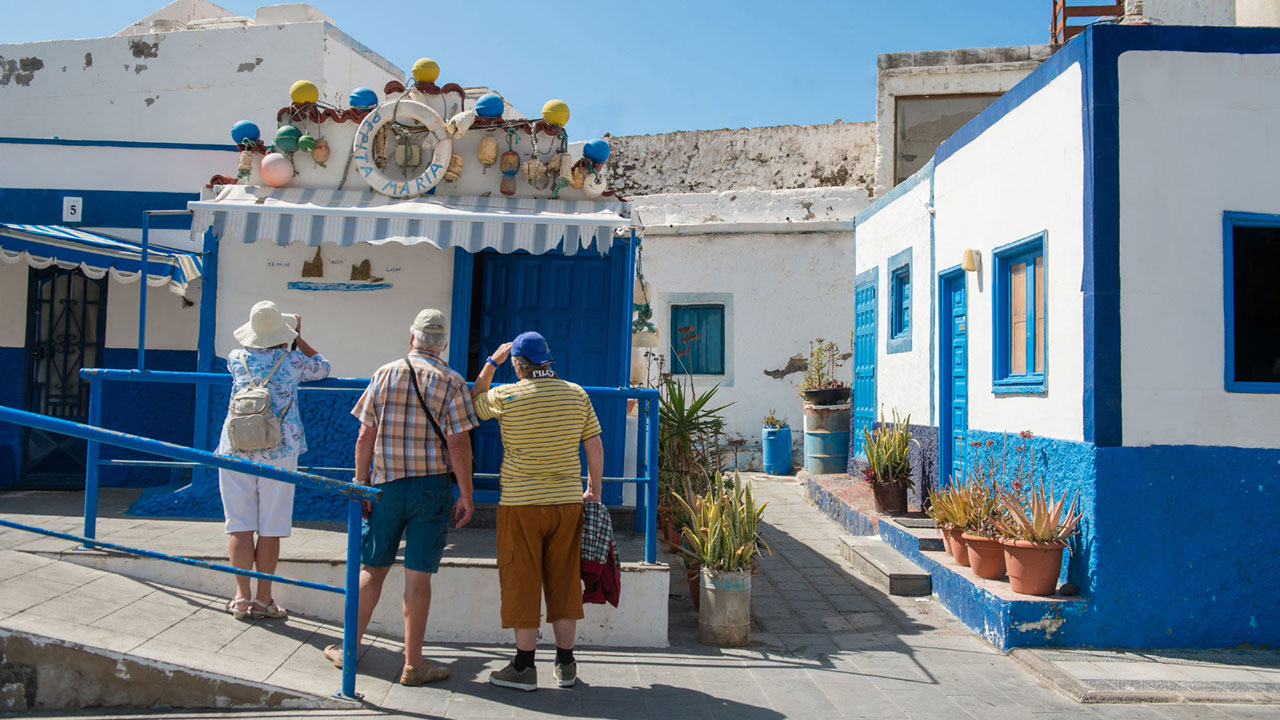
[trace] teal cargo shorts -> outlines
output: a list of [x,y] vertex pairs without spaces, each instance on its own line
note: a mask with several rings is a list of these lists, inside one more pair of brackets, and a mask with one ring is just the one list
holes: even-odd
[[376,486],[382,493],[379,501],[373,503],[368,517],[362,521],[362,565],[380,568],[390,567],[394,563],[402,537],[405,541],[404,566],[409,570],[428,573],[437,573],[447,540],[447,531],[453,498],[452,484],[447,474],[403,478]]

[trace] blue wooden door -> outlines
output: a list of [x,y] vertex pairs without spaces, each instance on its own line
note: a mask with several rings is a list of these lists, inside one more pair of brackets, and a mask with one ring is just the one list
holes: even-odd
[[853,411],[851,431],[854,435],[854,448],[857,455],[863,455],[864,430],[870,429],[876,418],[876,373],[877,351],[876,344],[877,322],[877,283],[873,280],[855,287],[855,314],[853,395],[852,400]]
[[958,271],[942,277],[939,296],[940,312],[940,352],[942,372],[940,387],[944,399],[940,431],[939,488],[949,484],[951,478],[963,480],[967,441],[967,308],[964,271]]
[[[483,253],[477,257],[478,302],[472,311],[477,315],[478,362],[520,333],[533,329],[543,335],[555,360],[553,367],[560,377],[583,386],[617,386],[618,367],[609,349],[616,332],[609,326],[615,299],[611,281],[615,263],[626,259],[583,252],[576,256]],[[497,421],[486,421],[476,430],[474,445],[477,472],[497,473],[501,465],[502,449]],[[601,424],[606,448],[610,448],[609,439],[621,430],[622,401],[597,401],[595,405]],[[495,384],[517,381],[510,363],[506,363],[495,373]],[[620,452],[606,452],[606,475],[621,461]],[[477,502],[493,502],[498,498],[495,492],[477,492]],[[620,501],[619,488],[606,485],[606,500]]]

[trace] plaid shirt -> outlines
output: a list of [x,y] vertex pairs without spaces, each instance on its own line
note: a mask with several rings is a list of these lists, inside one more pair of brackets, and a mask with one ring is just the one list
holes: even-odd
[[[373,375],[368,386],[350,413],[362,422],[376,429],[371,482],[375,485],[403,478],[447,473],[447,449],[443,439],[438,437],[421,408],[413,389],[410,375],[404,361],[400,359],[382,366]],[[463,378],[435,355],[414,350],[409,355],[417,377],[418,388],[445,436],[467,432],[479,424],[469,391]]]
[[584,520],[581,547],[581,560],[598,563],[602,565],[606,563],[613,545],[613,532],[610,515],[605,505],[598,502],[585,502],[584,507]]

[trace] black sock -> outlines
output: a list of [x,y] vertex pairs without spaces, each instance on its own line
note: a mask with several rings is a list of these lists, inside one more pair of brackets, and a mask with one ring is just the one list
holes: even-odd
[[517,648],[513,664],[515,670],[520,671],[534,666],[534,662],[535,650],[521,650]]
[[566,649],[557,647],[556,652],[556,663],[561,665],[574,663],[575,661],[572,648]]

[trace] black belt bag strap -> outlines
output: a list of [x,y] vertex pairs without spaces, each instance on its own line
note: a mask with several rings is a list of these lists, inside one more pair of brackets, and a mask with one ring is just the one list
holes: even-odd
[[404,360],[409,371],[413,391],[419,404],[428,418],[431,426],[443,445],[443,457],[448,471],[447,473],[452,483],[457,484],[457,477],[451,465],[446,437],[429,409],[418,385],[416,371],[407,356]]

